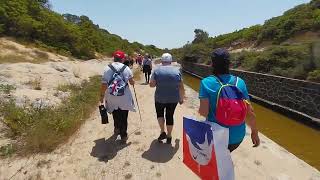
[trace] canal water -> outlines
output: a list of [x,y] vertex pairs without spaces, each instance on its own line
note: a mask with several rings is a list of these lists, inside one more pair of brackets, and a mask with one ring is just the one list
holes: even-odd
[[[253,104],[254,108],[257,118],[257,122],[259,130],[262,133],[292,153],[312,166],[320,170],[320,131],[314,129],[304,125],[298,122],[262,106],[257,104]],[[197,91],[199,90],[200,79],[185,73],[183,75],[184,83],[192,88]]]

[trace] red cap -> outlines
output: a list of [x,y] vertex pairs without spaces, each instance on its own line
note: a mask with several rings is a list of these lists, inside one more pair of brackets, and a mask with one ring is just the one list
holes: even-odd
[[113,57],[116,58],[122,59],[125,58],[125,53],[119,50],[113,53]]

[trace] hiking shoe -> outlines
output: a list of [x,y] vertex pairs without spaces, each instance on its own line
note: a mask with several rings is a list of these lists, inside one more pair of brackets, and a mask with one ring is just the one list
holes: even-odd
[[173,137],[167,137],[166,144],[171,144],[172,138]]
[[126,144],[128,139],[128,136],[123,136],[125,137],[121,137],[121,144]]
[[158,138],[158,140],[159,142],[167,138],[167,136],[165,132],[162,132]]

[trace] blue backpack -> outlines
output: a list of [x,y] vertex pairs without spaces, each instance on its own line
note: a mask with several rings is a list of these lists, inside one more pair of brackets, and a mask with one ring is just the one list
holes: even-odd
[[244,96],[240,89],[237,86],[238,81],[238,77],[234,77],[235,81],[229,84],[223,84],[221,79],[217,76],[214,76],[219,83],[221,85],[217,94],[216,111],[216,119],[218,123],[223,125],[230,126],[237,126],[243,123],[244,123],[247,111],[247,101]]
[[119,71],[117,70],[110,64],[109,66],[110,68],[114,73],[111,78],[109,82],[108,83],[108,91],[111,95],[116,96],[123,96],[126,88],[128,84],[127,83],[125,80],[125,79],[122,74],[125,69],[128,66],[124,65],[123,66]]

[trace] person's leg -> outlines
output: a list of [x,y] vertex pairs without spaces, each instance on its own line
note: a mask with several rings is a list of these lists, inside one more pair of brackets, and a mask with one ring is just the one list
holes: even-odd
[[238,148],[241,143],[242,142],[235,144],[229,144],[228,147],[229,151],[232,152]]
[[166,118],[167,134],[167,143],[171,143],[172,132],[174,123],[174,117],[173,119],[174,114],[177,104],[178,103],[169,103],[167,104],[166,105]]
[[144,75],[145,73],[146,84],[148,81],[148,74],[145,70]]
[[147,78],[148,76],[147,80],[147,83],[151,82],[150,81],[151,69],[149,69],[147,73]]
[[128,118],[128,110],[120,110],[120,133],[121,139],[123,139],[127,138],[127,134],[128,120],[127,122]]
[[120,113],[119,108],[118,110],[114,110],[112,113],[114,121],[114,134],[117,134],[115,135],[119,134],[120,124],[118,123],[120,123],[119,119],[120,119],[119,115],[120,117]]
[[164,125],[165,120],[164,119],[164,105],[161,103],[157,103],[156,101],[155,106],[157,115],[157,119],[159,124],[160,130],[160,132],[161,130],[160,135],[158,139],[160,141],[166,138],[167,137],[165,132]]

